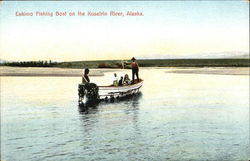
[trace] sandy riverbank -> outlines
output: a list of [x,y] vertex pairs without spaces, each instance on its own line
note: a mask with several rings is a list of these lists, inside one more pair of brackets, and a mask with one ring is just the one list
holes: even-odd
[[202,68],[174,68],[171,70],[166,71],[166,73],[176,73],[197,74],[209,74],[226,75],[249,75],[249,68],[247,67],[206,67]]
[[[82,76],[83,69],[60,68],[56,68],[30,67],[9,67],[4,66],[0,67],[0,76],[49,76],[70,77],[75,77]],[[210,68],[180,68],[181,67],[175,68],[163,67],[159,67],[153,68],[151,66],[150,69],[163,69],[166,70],[166,73],[179,73],[206,74],[211,74],[232,75],[249,75],[249,68],[245,67],[239,68],[226,67]],[[123,70],[121,69],[92,69],[91,68],[89,76],[103,76],[105,72],[118,72]],[[144,67],[146,68],[141,68],[141,70],[145,70],[149,69],[148,67]]]
[[[69,77],[71,76],[73,77],[82,76],[83,70],[81,69],[76,69],[62,68],[36,67],[0,67],[0,76],[63,76],[61,77],[65,76]],[[102,71],[94,69],[92,70],[91,70],[89,75],[92,76],[102,76],[104,75]]]

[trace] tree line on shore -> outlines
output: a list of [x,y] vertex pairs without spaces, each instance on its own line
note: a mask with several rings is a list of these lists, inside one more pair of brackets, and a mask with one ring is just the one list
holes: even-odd
[[11,66],[26,67],[53,67],[57,65],[57,62],[52,62],[50,59],[49,61],[45,60],[46,61],[42,60],[38,60],[40,61],[28,61],[12,62],[5,62],[1,63],[1,66]]
[[[139,66],[142,67],[249,67],[250,65],[249,59],[147,59],[141,60],[143,59],[139,60],[138,59]],[[39,60],[41,61],[32,61],[10,62],[1,62],[0,65],[3,66],[27,67],[49,67],[70,68],[76,68],[80,69],[87,68],[116,68],[123,69],[121,68],[127,69],[131,68],[130,65],[123,64],[121,60],[105,60],[87,61],[83,61],[61,62],[56,62],[49,60],[48,62],[47,60],[43,61]],[[130,60],[125,60],[128,61]]]

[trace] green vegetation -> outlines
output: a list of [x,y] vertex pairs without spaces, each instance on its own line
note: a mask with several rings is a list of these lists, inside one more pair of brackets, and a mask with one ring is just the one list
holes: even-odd
[[121,60],[103,60],[99,61],[82,61],[66,62],[62,62],[57,64],[57,67],[68,68],[87,68],[85,67],[92,68],[122,68]]
[[[250,67],[250,63],[249,59],[146,59],[144,60],[137,60],[139,64],[140,67]],[[122,60],[103,60],[99,61],[83,61],[63,62],[59,62],[57,63],[49,61],[27,62],[20,62],[4,63],[1,65],[10,66],[33,67],[51,67],[72,68],[121,68],[123,67],[121,61]],[[129,64],[124,66],[126,68],[130,68]],[[129,62],[131,61],[127,60],[125,61]]]
[[[137,60],[139,64],[140,67],[250,67],[250,64],[249,59],[146,59],[144,60]],[[92,68],[122,68],[121,60],[104,60],[102,61],[86,61],[68,62],[58,63],[57,67],[74,68],[87,68],[85,67]],[[126,68],[130,68],[129,64],[124,66]],[[129,60],[126,61],[129,62]]]
[[56,62],[52,62],[51,60],[47,61],[29,61],[13,62],[5,62],[0,64],[2,66],[8,66],[23,67],[54,67],[58,64]]
[[138,61],[141,67],[155,67],[153,66],[162,67],[249,67],[250,65],[249,59],[157,59],[153,60],[144,60]]

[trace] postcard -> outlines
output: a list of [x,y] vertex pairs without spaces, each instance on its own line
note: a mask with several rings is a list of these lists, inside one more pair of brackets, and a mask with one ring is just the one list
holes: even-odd
[[0,69],[1,143],[1,161],[25,160],[30,161],[50,160],[57,161],[121,161],[204,161],[245,161],[249,160],[249,58],[249,1],[244,0],[230,1],[130,1],[0,1]]

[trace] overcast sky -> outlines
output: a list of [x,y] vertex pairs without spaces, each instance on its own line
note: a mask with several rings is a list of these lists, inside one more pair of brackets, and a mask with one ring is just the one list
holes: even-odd
[[[245,52],[249,52],[249,3],[245,1],[171,1],[155,1],[133,2],[125,1],[120,2],[106,1],[86,2],[82,1],[56,2],[40,1],[36,2],[32,1],[23,2],[1,2],[0,13],[0,36],[1,34],[0,47],[1,59],[18,61],[39,60],[73,61],[111,59],[128,59],[132,57],[141,57],[151,55],[168,55],[185,56],[204,53],[241,51]],[[121,11],[125,14],[129,11],[137,11],[142,12],[145,16],[132,17],[128,16],[120,17],[92,17],[86,16],[82,17],[78,16],[56,17],[16,16],[16,12],[37,12],[35,11],[46,12],[66,11],[67,13],[80,11],[85,12],[91,11],[96,12],[102,11],[106,12],[115,11]]]

